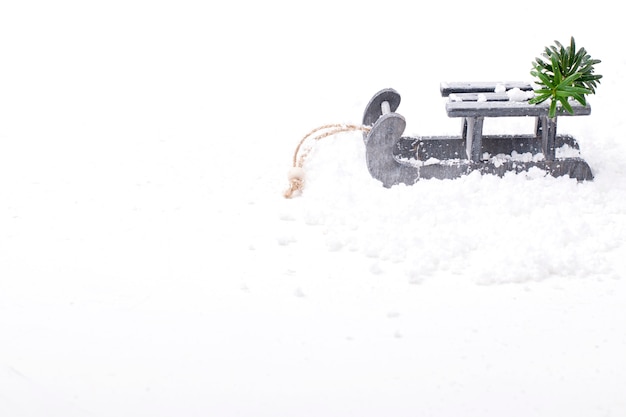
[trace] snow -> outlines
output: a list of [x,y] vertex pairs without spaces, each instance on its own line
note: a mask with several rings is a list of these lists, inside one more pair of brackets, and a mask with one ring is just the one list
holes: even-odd
[[529,92],[524,91],[518,88],[513,88],[511,89],[506,91],[506,93],[510,101],[519,102],[524,102],[528,100],[534,96],[534,92],[531,91]]
[[[519,153],[513,150],[510,155],[504,154],[499,154],[492,156],[486,152],[483,155],[483,160],[487,161],[488,160],[497,167],[498,167],[508,161],[533,162],[538,162],[544,160],[545,156],[541,153],[533,154],[531,152]],[[555,149],[555,153],[559,155],[559,157],[567,157],[564,155],[572,155],[574,150],[567,145],[562,146],[562,147]],[[544,176],[544,173],[540,174]]]
[[[602,27],[622,27],[616,13],[607,13],[582,25],[533,26],[532,31],[466,24],[494,2],[435,4],[416,12],[401,2],[320,2],[302,5],[276,1],[239,3],[180,1],[41,2],[33,0],[0,5],[0,232],[0,416],[420,416],[601,417],[626,415],[626,286],[623,260],[626,254],[626,184],[624,122],[618,112],[626,64],[617,37],[606,38]],[[398,112],[407,119],[407,135],[459,134],[460,120],[447,118],[438,83],[451,81],[528,80],[532,60],[555,39],[567,41],[571,35],[595,58],[603,59],[597,70],[606,77],[590,100],[592,115],[559,119],[559,132],[573,134],[596,177],[592,183],[547,177],[537,170],[502,178],[472,174],[456,180],[431,180],[385,189],[368,175],[361,132],[343,133],[317,141],[305,161],[305,188],[298,198],[283,198],[297,141],[313,128],[328,123],[360,123],[365,105],[376,91],[391,86],[403,95]],[[509,134],[529,127],[523,120],[485,120],[485,130]],[[534,21],[543,3],[532,1],[517,9],[519,21]],[[560,11],[560,22],[576,21],[577,2]]]

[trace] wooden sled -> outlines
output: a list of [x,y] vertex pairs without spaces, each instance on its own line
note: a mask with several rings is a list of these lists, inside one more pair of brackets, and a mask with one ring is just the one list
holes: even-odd
[[[368,170],[373,177],[380,180],[386,188],[401,183],[411,185],[421,179],[453,179],[474,171],[502,176],[508,172],[522,172],[534,167],[540,169],[553,176],[567,175],[580,181],[592,180],[593,176],[589,166],[581,157],[557,157],[557,150],[567,145],[574,150],[580,149],[577,142],[571,135],[557,135],[557,117],[548,118],[549,103],[529,104],[528,100],[532,93],[532,85],[521,82],[510,82],[504,83],[485,82],[481,83],[442,83],[440,89],[442,96],[447,97],[446,110],[449,117],[459,117],[462,121],[461,135],[457,137],[437,136],[413,137],[402,137],[406,124],[404,117],[396,112],[400,102],[400,94],[393,89],[384,89],[375,94],[366,107],[362,123],[372,129],[364,135]],[[483,135],[483,121],[489,117],[535,117],[535,130],[533,135]],[[556,116],[575,116],[590,115],[591,107],[572,102],[573,115],[560,109]]]

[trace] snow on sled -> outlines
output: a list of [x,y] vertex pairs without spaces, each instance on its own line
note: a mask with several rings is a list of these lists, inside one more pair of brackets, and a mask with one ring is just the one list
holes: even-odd
[[[446,110],[449,117],[459,117],[462,122],[461,136],[456,137],[442,136],[402,137],[406,124],[404,117],[396,112],[400,103],[400,93],[390,88],[381,90],[374,95],[366,107],[363,118],[363,124],[372,128],[363,134],[366,147],[367,166],[371,175],[388,187],[401,183],[411,185],[420,179],[453,179],[474,171],[502,176],[508,172],[523,172],[535,167],[553,176],[568,176],[579,181],[593,180],[593,176],[589,166],[580,156],[567,156],[568,152],[556,152],[561,149],[572,149],[578,153],[579,145],[573,136],[557,134],[557,117],[549,117],[549,103],[532,104],[528,101],[533,95],[533,89],[530,84],[522,82],[497,83],[493,82],[467,83],[441,83],[440,90],[443,97],[447,97]],[[529,135],[483,135],[483,119],[492,117],[535,117],[535,132]],[[572,103],[572,113],[558,109],[557,116],[578,116],[589,115],[591,111],[589,104]]]

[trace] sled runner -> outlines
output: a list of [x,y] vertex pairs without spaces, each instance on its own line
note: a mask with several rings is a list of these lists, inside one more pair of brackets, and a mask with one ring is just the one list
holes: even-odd
[[[557,150],[570,148],[575,151],[580,147],[573,136],[557,134],[557,117],[549,118],[549,103],[531,104],[527,101],[532,97],[532,87],[529,83],[517,82],[497,83],[493,82],[471,83],[441,83],[440,88],[442,96],[448,98],[445,108],[448,116],[461,119],[461,135],[457,137],[440,136],[402,137],[406,124],[404,117],[396,112],[400,103],[400,94],[392,88],[382,90],[374,95],[366,107],[363,118],[363,125],[372,127],[364,135],[368,170],[373,177],[381,181],[386,188],[401,183],[410,185],[421,179],[437,178],[442,179],[457,178],[473,171],[501,176],[508,172],[524,172],[535,166],[553,176],[568,176],[579,181],[592,180],[593,176],[589,165],[579,156],[568,157],[557,154]],[[523,135],[483,135],[484,119],[493,117],[535,117],[535,134]],[[589,104],[583,105],[573,102],[573,114],[560,109],[556,116],[578,116],[589,115],[591,111]]]

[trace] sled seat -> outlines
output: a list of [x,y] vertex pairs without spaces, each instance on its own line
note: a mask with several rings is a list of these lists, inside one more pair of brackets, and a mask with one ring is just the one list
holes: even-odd
[[[544,157],[548,161],[555,161],[555,149],[557,118],[549,118],[549,100],[539,104],[529,104],[528,100],[533,96],[533,88],[529,83],[521,82],[453,82],[440,84],[441,95],[449,99],[445,106],[448,117],[462,117],[462,138],[465,142],[468,159],[473,162],[477,162],[482,159],[483,151],[483,123],[485,117],[532,117],[536,118],[535,127],[535,133],[536,139],[541,141],[541,147]],[[592,112],[589,104],[583,106],[576,102],[571,102],[574,116],[588,115]],[[558,109],[557,116],[568,116],[572,115],[563,109]]]

